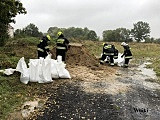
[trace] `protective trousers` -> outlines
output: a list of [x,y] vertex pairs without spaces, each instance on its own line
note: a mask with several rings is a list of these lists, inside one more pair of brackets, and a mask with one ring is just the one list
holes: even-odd
[[62,61],[65,62],[66,56],[66,50],[62,49],[56,49],[56,59],[58,55],[62,56]]

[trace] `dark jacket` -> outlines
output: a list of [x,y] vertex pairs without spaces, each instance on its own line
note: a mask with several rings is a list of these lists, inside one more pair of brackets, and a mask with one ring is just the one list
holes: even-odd
[[64,50],[67,51],[68,50],[68,46],[69,42],[68,39],[67,39],[62,35],[60,35],[57,40],[56,43],[56,49]]
[[119,52],[115,47],[114,52],[114,58],[117,59],[118,58],[118,54]]
[[44,36],[40,41],[40,42],[37,46],[38,54],[38,58],[41,57],[45,57],[49,54],[46,53],[50,51],[49,48],[48,44],[48,40],[46,36]]
[[114,55],[114,50],[113,45],[105,43],[103,47],[103,54],[108,55]]
[[132,54],[130,49],[132,49],[128,46],[124,46],[124,52],[122,56],[125,56],[125,58],[132,59]]

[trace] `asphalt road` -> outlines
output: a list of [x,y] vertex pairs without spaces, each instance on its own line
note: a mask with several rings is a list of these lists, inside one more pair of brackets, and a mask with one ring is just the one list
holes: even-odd
[[[46,108],[40,111],[38,115],[33,117],[32,119],[41,120],[160,120],[160,84],[156,83],[154,79],[149,76],[143,74],[139,71],[137,67],[133,68],[127,68],[129,69],[122,68],[118,71],[117,76],[113,84],[106,81],[105,80],[101,81],[97,81],[93,83],[92,81],[88,81],[87,84],[88,86],[87,92],[85,88],[84,81],[82,80],[75,80],[72,82],[65,82],[57,88],[53,89],[49,89],[45,92],[51,95],[46,103]],[[114,95],[112,91],[106,92],[115,84],[114,88],[118,90]],[[88,89],[93,89],[99,90],[99,92],[90,92]],[[120,90],[124,87],[127,86],[127,90],[122,91]],[[118,85],[121,88],[121,89],[118,89]],[[101,91],[102,89],[105,91]]]

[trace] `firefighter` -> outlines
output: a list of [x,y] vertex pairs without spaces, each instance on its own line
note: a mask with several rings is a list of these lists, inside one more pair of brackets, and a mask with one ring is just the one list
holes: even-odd
[[119,52],[117,48],[116,50],[116,48],[112,43],[112,46],[114,50],[114,57],[112,58],[117,59],[118,57],[118,52]]
[[118,53],[119,53],[118,49],[115,48],[114,51],[114,59],[118,59]]
[[103,64],[105,59],[107,58],[105,57],[109,57],[109,62],[111,66],[114,66],[114,58],[113,60],[114,54],[114,49],[112,44],[110,44],[104,43],[103,48],[103,53],[101,58],[100,59],[100,64]]
[[46,58],[50,51],[49,49],[48,42],[49,40],[50,42],[51,38],[48,34],[47,36],[43,36],[41,40],[40,39],[40,43],[37,45],[38,57],[38,58],[43,57],[41,58]]
[[68,39],[65,38],[62,32],[58,32],[57,34],[58,38],[56,42],[56,58],[58,55],[62,56],[62,62],[65,62],[66,58],[66,53],[68,49],[70,46],[69,47],[69,43]]
[[132,59],[132,54],[130,49],[131,49],[127,43],[123,42],[122,41],[121,46],[123,46],[124,50],[124,52],[122,56],[120,57],[124,57],[125,61],[124,60],[124,65],[121,67],[127,68],[129,63],[129,60]]

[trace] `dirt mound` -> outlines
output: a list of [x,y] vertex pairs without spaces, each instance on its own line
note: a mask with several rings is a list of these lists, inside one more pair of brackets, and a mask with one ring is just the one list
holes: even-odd
[[[69,65],[85,66],[93,68],[93,69],[99,67],[99,62],[97,58],[93,55],[91,55],[89,51],[81,44],[74,43],[74,44],[72,43],[68,51],[67,50],[66,59],[66,64]],[[54,59],[56,58],[55,51],[56,51],[54,47],[51,53],[52,53],[52,58]]]

